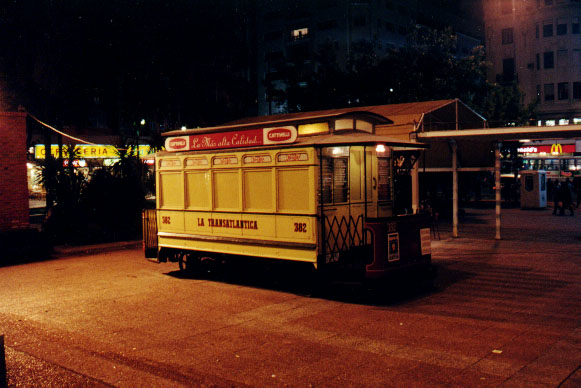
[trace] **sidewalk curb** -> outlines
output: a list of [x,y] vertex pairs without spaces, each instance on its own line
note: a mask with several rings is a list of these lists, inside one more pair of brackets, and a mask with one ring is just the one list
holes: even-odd
[[142,240],[136,240],[134,241],[128,241],[109,243],[91,245],[81,246],[54,246],[52,257],[59,258],[73,256],[86,255],[121,250],[138,248],[142,246]]

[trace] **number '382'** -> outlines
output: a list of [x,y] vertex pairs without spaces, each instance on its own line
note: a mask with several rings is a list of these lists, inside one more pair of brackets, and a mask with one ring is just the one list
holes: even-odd
[[305,223],[294,223],[294,232],[299,232],[306,233],[307,231],[307,224]]

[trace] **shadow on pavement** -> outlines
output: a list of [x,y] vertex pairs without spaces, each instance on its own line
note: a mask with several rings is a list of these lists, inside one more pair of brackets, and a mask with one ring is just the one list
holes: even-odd
[[169,276],[180,279],[205,280],[230,284],[291,293],[298,295],[350,303],[369,305],[395,305],[417,299],[438,291],[434,286],[434,275],[424,273],[419,276],[410,274],[389,278],[380,282],[371,282],[358,279],[349,279],[323,275],[316,272],[310,264],[281,262],[275,262],[264,265],[263,261],[248,261],[244,263],[212,263],[194,272],[187,272],[178,270],[164,273]]

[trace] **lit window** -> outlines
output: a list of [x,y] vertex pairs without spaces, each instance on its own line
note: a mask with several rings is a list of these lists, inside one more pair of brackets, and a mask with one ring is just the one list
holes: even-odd
[[567,125],[569,124],[569,120],[567,119],[560,119],[559,121],[559,125]]
[[291,37],[293,40],[297,40],[305,38],[308,34],[308,28],[299,28],[301,29],[296,29],[291,31]]
[[298,126],[298,135],[309,135],[314,134],[325,133],[329,131],[329,126],[327,122],[322,122],[324,123],[303,124]]

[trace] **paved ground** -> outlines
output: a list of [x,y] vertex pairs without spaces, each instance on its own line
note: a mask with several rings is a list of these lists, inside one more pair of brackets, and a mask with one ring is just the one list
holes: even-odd
[[467,210],[457,239],[450,239],[450,225],[441,223],[442,240],[433,242],[433,260],[439,270],[434,291],[420,292],[402,283],[387,290],[384,296],[372,295],[357,285],[335,285],[318,297],[309,296],[307,287],[293,286],[302,280],[296,272],[292,284],[276,274],[266,277],[237,273],[185,279],[177,273],[177,264],[154,264],[143,259],[140,250],[133,248],[0,268],[0,331],[5,333],[8,386],[17,387],[91,386],[96,387],[252,386],[339,387],[581,387],[581,298],[581,218],[552,216],[550,211],[523,211],[516,209],[503,211],[503,241],[494,241],[494,216],[491,210]]

